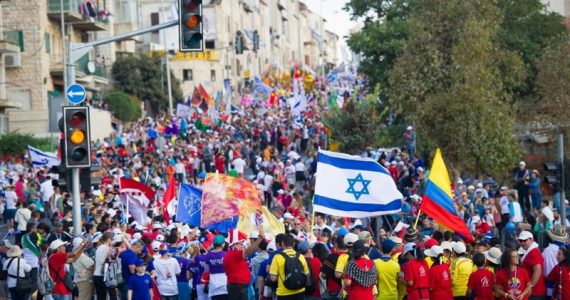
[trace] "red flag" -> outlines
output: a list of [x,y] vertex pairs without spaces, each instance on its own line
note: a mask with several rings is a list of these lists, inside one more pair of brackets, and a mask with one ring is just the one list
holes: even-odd
[[162,203],[162,209],[165,223],[170,226],[170,218],[168,210],[168,206],[171,201],[175,198],[175,187],[176,181],[174,180],[174,176],[171,176],[170,179],[168,187],[163,196]]
[[198,106],[201,104],[202,100],[201,96],[200,95],[199,91],[195,86],[192,95],[191,102],[192,106]]
[[199,84],[198,89],[200,95],[204,102],[205,102],[210,106],[215,106],[215,104],[214,99],[211,98],[205,89],[202,85],[203,84]]
[[149,187],[142,183],[132,179],[121,177],[120,180],[120,192],[127,194],[138,199],[147,207],[152,199],[153,200],[155,196],[155,192]]

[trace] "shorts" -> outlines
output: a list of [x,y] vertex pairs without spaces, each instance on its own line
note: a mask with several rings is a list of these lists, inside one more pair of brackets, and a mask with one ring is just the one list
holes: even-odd
[[16,217],[15,216],[17,209],[6,209],[5,212],[5,216],[6,220],[7,220],[13,219],[12,220]]

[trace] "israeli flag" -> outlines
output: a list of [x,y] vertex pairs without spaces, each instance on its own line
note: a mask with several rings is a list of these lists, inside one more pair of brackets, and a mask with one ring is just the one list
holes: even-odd
[[340,153],[319,150],[318,155],[314,201],[314,211],[331,215],[358,218],[369,217],[397,213],[401,212],[401,200],[403,196],[398,190],[394,181],[387,169],[371,159]]
[[51,168],[51,167],[60,165],[61,161],[56,157],[48,154],[42,151],[31,146],[28,146],[28,151],[34,167],[46,167]]

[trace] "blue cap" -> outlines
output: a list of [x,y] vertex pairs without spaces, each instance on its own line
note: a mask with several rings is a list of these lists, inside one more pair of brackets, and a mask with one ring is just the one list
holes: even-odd
[[142,259],[138,259],[135,264],[137,267],[140,266],[145,266],[147,263]]
[[339,228],[337,232],[339,234],[337,235],[341,235],[343,236],[347,234],[348,234],[348,230],[344,227],[340,227],[342,228]]
[[310,248],[310,243],[306,241],[302,241],[297,247],[297,250],[302,254],[303,254],[307,253]]
[[382,241],[381,248],[382,246],[382,252],[385,254],[389,254],[393,249],[396,245],[397,244],[393,241],[389,239],[385,239],[387,240]]
[[226,242],[225,237],[223,235],[219,234],[214,238],[213,245],[214,247],[218,247],[224,243]]

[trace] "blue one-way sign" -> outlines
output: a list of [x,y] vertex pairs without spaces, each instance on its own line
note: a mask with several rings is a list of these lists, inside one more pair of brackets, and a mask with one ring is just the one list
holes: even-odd
[[85,100],[86,96],[86,92],[85,88],[81,85],[77,84],[72,84],[67,87],[66,92],[66,97],[69,102],[73,104],[79,104],[81,103]]

